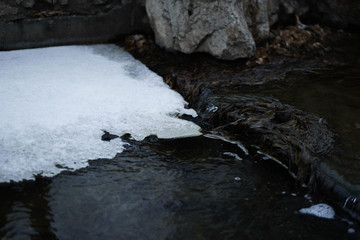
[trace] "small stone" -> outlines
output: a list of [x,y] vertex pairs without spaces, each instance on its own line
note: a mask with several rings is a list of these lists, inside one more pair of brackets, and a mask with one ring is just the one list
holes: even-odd
[[110,133],[104,130],[103,131],[104,133],[101,138],[102,141],[111,141],[111,140],[119,137],[119,136],[114,134],[110,134]]
[[235,177],[234,180],[236,181],[240,181],[242,179],[239,177]]
[[352,234],[355,233],[355,229],[351,228],[349,228],[348,231],[348,233]]

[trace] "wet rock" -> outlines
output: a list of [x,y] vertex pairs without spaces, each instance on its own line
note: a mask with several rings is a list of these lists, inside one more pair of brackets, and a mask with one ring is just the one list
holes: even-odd
[[184,53],[203,52],[209,53],[217,58],[230,60],[231,59],[250,57],[255,53],[255,42],[248,28],[244,15],[243,6],[242,2],[234,1],[212,1],[208,0],[194,1],[185,0],[181,1],[150,0],[146,2],[146,8],[153,31],[154,31],[156,43],[168,50],[173,50],[180,51]]
[[108,131],[104,130],[103,131],[104,133],[101,138],[102,141],[110,141],[114,139],[119,137],[119,136],[114,134],[110,134]]

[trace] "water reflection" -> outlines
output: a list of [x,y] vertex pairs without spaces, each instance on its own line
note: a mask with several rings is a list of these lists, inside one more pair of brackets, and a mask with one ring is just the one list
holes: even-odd
[[[303,196],[307,193],[304,188],[295,185],[293,180],[284,169],[268,160],[261,160],[262,156],[252,152],[247,156],[238,145],[204,137],[195,137],[186,139],[164,140],[149,138],[140,143],[131,141],[126,150],[112,159],[92,161],[89,167],[73,172],[65,172],[49,180],[40,179],[32,183],[8,185],[1,188],[1,238],[8,239],[18,238],[71,239],[265,239],[355,239],[360,238],[358,224],[341,220],[345,215],[337,208],[337,219],[329,220],[298,214],[297,210],[314,204]],[[346,231],[351,227],[357,232],[350,234]],[[235,158],[235,154],[244,160]]]
[[6,184],[2,184],[0,187],[1,194],[0,215],[0,239],[25,239],[29,238],[36,239],[57,239],[54,230],[51,226],[51,222],[53,217],[49,204],[49,198],[48,191],[51,180],[42,178],[37,178],[35,182],[29,182]]

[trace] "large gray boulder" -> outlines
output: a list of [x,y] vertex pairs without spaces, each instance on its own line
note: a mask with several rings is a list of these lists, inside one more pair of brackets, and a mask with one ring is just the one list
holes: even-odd
[[255,42],[249,29],[244,14],[243,2],[235,0],[199,0],[195,1],[187,0],[146,0],[146,8],[149,19],[155,35],[155,40],[157,44],[168,50],[177,50],[185,53],[202,52],[206,52],[211,54],[217,58],[229,60],[253,56],[255,52]]

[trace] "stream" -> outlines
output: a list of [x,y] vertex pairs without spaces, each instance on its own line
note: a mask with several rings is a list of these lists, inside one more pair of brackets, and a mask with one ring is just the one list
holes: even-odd
[[[0,99],[8,104],[0,107],[3,117],[0,121],[0,178],[0,239],[265,239],[360,239],[360,224],[340,207],[333,204],[321,195],[310,195],[306,187],[296,183],[288,171],[259,149],[244,147],[250,144],[228,140],[218,135],[202,134],[195,123],[177,118],[178,114],[196,117],[195,111],[187,107],[181,96],[166,86],[159,77],[114,45],[97,45],[89,47],[47,48],[40,63],[34,63],[30,49],[24,59],[21,51],[0,55],[0,60],[10,62],[0,67],[5,77],[0,78],[4,87],[0,91]],[[357,166],[359,118],[358,105],[358,70],[355,66],[351,71],[345,69],[334,74],[321,70],[298,75],[293,71],[288,77],[290,84],[285,86],[275,81],[256,87],[242,87],[241,94],[249,94],[274,97],[307,111],[318,114],[327,119],[343,141],[341,149],[330,163],[341,165],[335,161],[339,156],[349,158],[351,166]],[[29,71],[41,64],[36,75],[30,77],[28,82],[22,78],[27,75],[16,69],[17,63],[26,65]],[[109,141],[100,141],[104,130],[121,137]],[[358,182],[357,168],[345,168],[355,170],[353,175],[348,174],[346,180],[354,183]],[[72,78],[65,74],[61,75],[61,82],[53,71],[60,67],[64,71],[70,71]],[[47,65],[47,57],[51,54],[51,64]],[[313,84],[311,89],[304,87]],[[100,86],[102,93],[97,92]]]
[[0,187],[1,195],[1,226],[0,235],[2,239],[157,239],[265,239],[304,239],[359,239],[358,225],[339,209],[335,209],[336,215],[334,219],[321,218],[310,215],[299,214],[299,210],[321,202],[321,199],[309,197],[305,188],[294,185],[292,177],[281,167],[268,160],[263,156],[249,156],[235,144],[204,136],[190,138],[163,140],[149,137],[140,142],[130,141],[126,150],[114,158],[91,161],[88,167],[72,172],[64,172],[52,178],[39,178],[34,181],[15,184],[4,184]]

